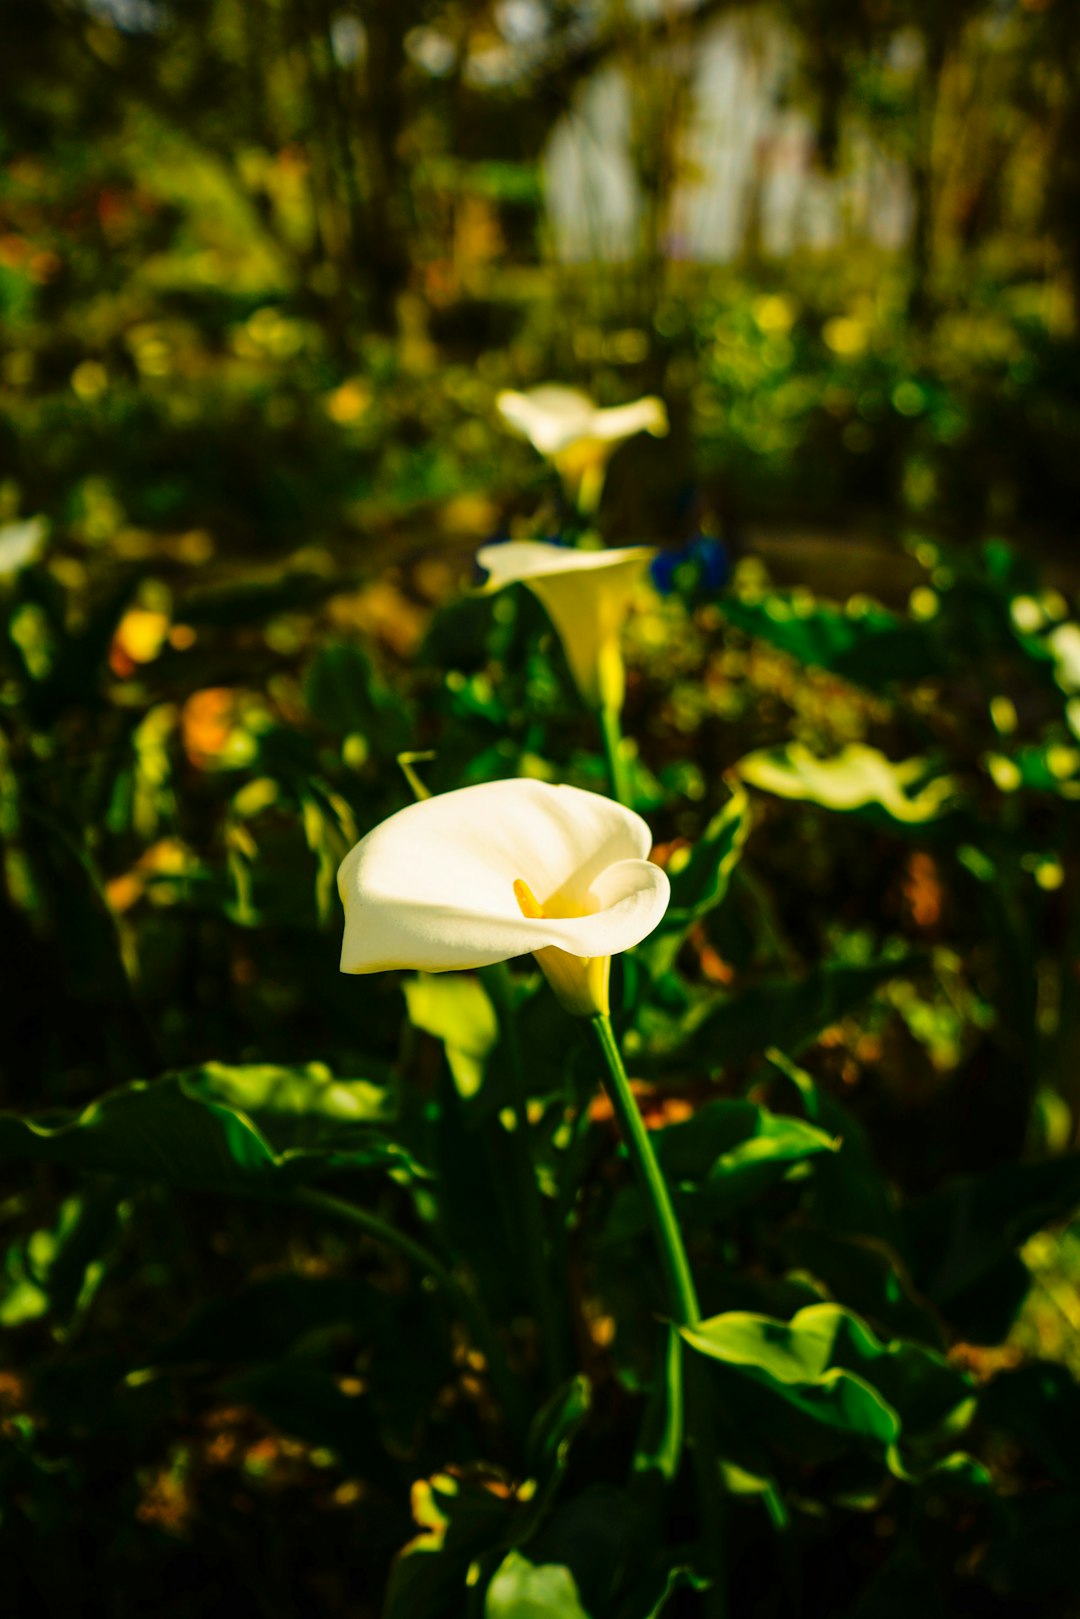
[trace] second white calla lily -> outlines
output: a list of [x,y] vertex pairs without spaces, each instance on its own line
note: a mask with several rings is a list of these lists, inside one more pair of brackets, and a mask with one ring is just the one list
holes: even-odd
[[337,877],[346,919],[340,966],[348,974],[407,968],[433,972],[477,968],[532,952],[565,1006],[580,1016],[607,1014],[610,957],[639,943],[655,929],[667,907],[671,890],[665,873],[647,860],[652,836],[641,816],[598,794],[528,779],[469,786],[410,805],[374,829],[345,857]]
[[582,390],[555,384],[546,384],[526,392],[507,390],[497,396],[496,405],[504,420],[556,466],[569,493],[584,512],[591,512],[599,502],[607,462],[619,443],[644,431],[659,438],[668,432],[668,418],[663,399],[650,395],[619,407],[601,408]]
[[540,600],[559,635],[571,672],[589,705],[617,712],[622,708],[625,680],[620,634],[632,600],[657,550],[644,546],[598,550],[575,550],[540,541],[512,541],[481,548],[476,559],[488,573],[487,589],[496,590],[517,582],[526,585]]

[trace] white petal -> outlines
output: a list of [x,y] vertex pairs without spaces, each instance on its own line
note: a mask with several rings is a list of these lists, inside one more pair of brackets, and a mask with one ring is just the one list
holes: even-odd
[[571,671],[586,701],[592,706],[622,707],[624,675],[618,642],[621,628],[648,561],[656,554],[654,548],[643,546],[597,551],[570,550],[541,542],[511,542],[482,548],[477,559],[489,570],[488,589],[497,589],[517,581],[526,584],[540,599],[561,639]]
[[496,405],[505,420],[530,441],[541,454],[553,456],[568,445],[588,436],[595,413],[595,405],[588,395],[578,390],[557,385],[547,385],[525,393],[507,390],[498,395]]
[[555,384],[547,384],[524,393],[508,390],[497,395],[496,405],[505,420],[532,443],[541,454],[552,457],[577,444],[589,441],[613,444],[644,431],[658,437],[668,433],[668,419],[664,401],[654,394],[621,406],[601,410],[583,391]]
[[[346,916],[341,965],[346,972],[370,972],[396,967],[442,970],[485,965],[553,944],[580,955],[609,954],[635,945],[655,927],[669,902],[667,877],[645,859],[652,842],[648,826],[638,815],[597,794],[525,779],[468,787],[409,806],[373,830],[346,856],[337,878]],[[542,905],[555,893],[597,907],[592,915],[570,918],[525,918],[513,890],[517,879],[524,880]]]
[[591,436],[606,441],[616,441],[631,437],[643,431],[657,437],[665,436],[669,429],[667,413],[663,400],[656,396],[647,396],[626,405],[597,411],[594,415],[591,427]]
[[48,531],[48,524],[43,517],[38,516],[24,521],[0,526],[0,577],[12,574],[35,561],[43,548]]
[[488,573],[487,588],[498,589],[516,582],[527,583],[534,579],[552,575],[587,573],[619,566],[632,561],[648,562],[656,555],[656,547],[639,546],[598,550],[578,550],[539,541],[510,541],[505,543],[485,546],[478,551],[477,560]]

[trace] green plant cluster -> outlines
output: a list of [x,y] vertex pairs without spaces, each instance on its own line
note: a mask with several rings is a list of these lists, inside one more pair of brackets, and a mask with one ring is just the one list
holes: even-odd
[[[374,586],[324,558],[316,571],[198,583],[168,561],[86,561],[86,537],[11,523],[1,532],[3,969],[8,1015],[0,1150],[11,1178],[3,1206],[2,1550],[15,1609],[104,1613],[384,1613],[391,1619],[887,1614],[911,1610],[1068,1614],[1078,1597],[1070,1528],[1079,1499],[1072,1275],[1046,1236],[1080,1204],[1076,1080],[1078,624],[1004,543],[954,553],[913,537],[910,610],[775,589],[749,561],[722,590],[683,568],[677,593],[643,602],[630,627],[626,758],[634,801],[652,819],[673,903],[657,933],[617,963],[612,1015],[691,1258],[703,1319],[677,1333],[592,1048],[535,972],[515,970],[507,998],[481,975],[341,977],[335,868],[350,844],[412,796],[398,759],[434,790],[523,773],[608,790],[600,742],[537,602],[446,587],[425,607],[422,558],[395,611],[423,618],[423,637],[403,656],[365,627]],[[554,1317],[537,1318],[511,1157],[524,1123]],[[515,1113],[508,1065],[521,1059],[528,1108]]]

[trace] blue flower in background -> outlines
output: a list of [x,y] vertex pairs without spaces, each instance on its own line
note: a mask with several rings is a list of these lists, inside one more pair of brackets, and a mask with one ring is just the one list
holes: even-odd
[[724,542],[712,536],[699,533],[681,547],[660,550],[650,566],[654,587],[663,595],[678,592],[689,597],[715,595],[727,584],[731,573],[731,562],[728,549]]

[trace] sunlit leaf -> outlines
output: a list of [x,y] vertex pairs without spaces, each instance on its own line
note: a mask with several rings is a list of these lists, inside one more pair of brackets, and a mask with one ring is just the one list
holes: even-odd
[[800,742],[791,742],[783,747],[747,755],[737,766],[740,776],[752,785],[780,797],[816,804],[833,811],[848,812],[872,808],[882,811],[890,821],[904,825],[917,825],[938,819],[954,804],[958,785],[948,775],[936,775],[927,760],[909,759],[895,765],[879,750],[860,744],[849,744],[832,758],[820,759]]
[[487,1591],[484,1610],[485,1619],[590,1619],[580,1602],[573,1577],[566,1567],[553,1564],[535,1565],[515,1550],[505,1557]]
[[[412,1158],[387,1134],[363,1121],[364,1102],[353,1094],[352,1103],[362,1116],[342,1122],[319,1147],[307,1148],[283,1144],[290,1138],[288,1109],[277,1147],[263,1128],[224,1095],[246,1094],[249,1104],[265,1098],[267,1129],[278,1084],[296,1083],[296,1071],[260,1067],[248,1071],[211,1065],[149,1082],[137,1082],[106,1095],[77,1114],[51,1113],[29,1118],[0,1114],[0,1157],[31,1159],[203,1189],[239,1192],[268,1191],[342,1170],[384,1166],[406,1171],[415,1168]],[[340,1091],[334,1104],[349,1109],[348,1091]],[[311,1133],[304,1120],[301,1133]]]
[[498,1022],[495,1009],[484,987],[477,978],[462,973],[430,974],[424,973],[405,981],[403,986],[411,1023],[444,1042],[448,1062],[461,1095],[466,1099],[475,1095],[482,1085],[486,1060],[498,1041]]
[[836,1305],[823,1304],[804,1308],[789,1323],[736,1311],[682,1330],[686,1342],[700,1353],[773,1391],[802,1416],[888,1449],[908,1427],[917,1434],[955,1424],[970,1415],[971,1387],[940,1355],[905,1341],[881,1342],[859,1318]]

